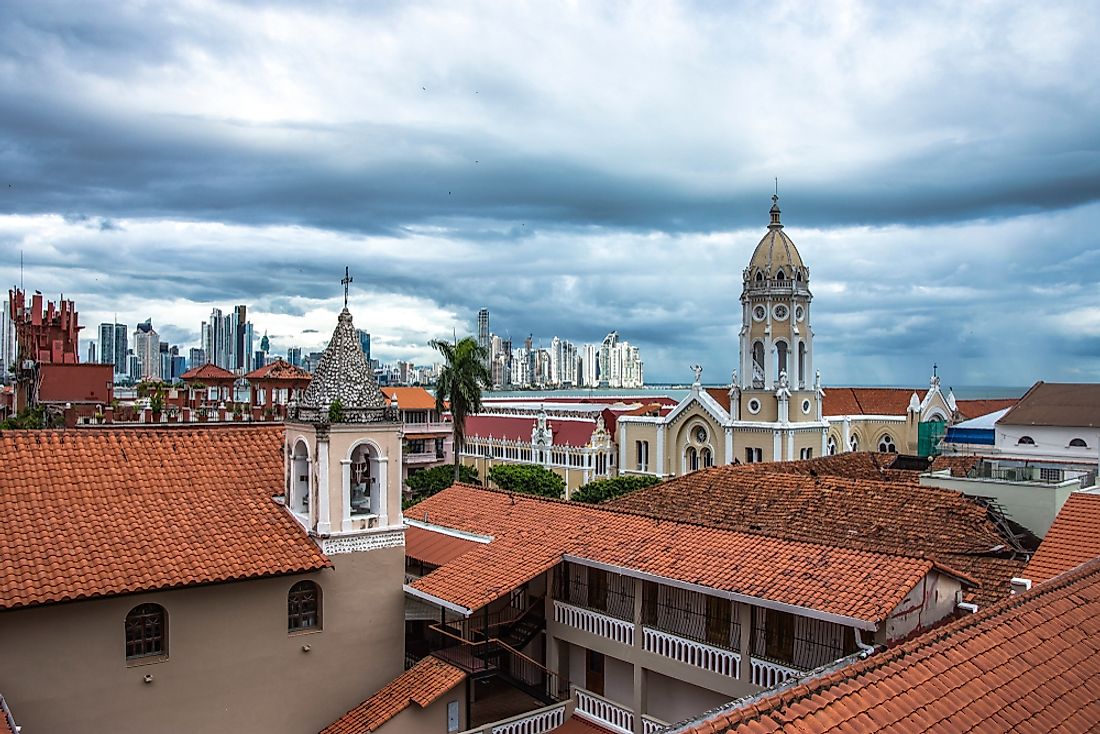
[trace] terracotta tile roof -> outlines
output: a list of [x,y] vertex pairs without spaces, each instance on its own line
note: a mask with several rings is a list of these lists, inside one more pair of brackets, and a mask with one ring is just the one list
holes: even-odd
[[17,734],[18,729],[13,716],[3,696],[0,694],[0,734]]
[[437,658],[427,657],[389,683],[385,687],[322,730],[321,734],[363,734],[373,732],[414,703],[424,709],[463,681],[467,677],[465,672]]
[[1035,582],[1047,580],[1093,558],[1100,557],[1100,495],[1073,493],[1061,509],[1023,575]]
[[1100,425],[1100,383],[1047,383],[1040,381],[1033,385],[1012,409],[999,420],[997,424],[1079,427],[1095,427]]
[[1019,398],[1007,398],[1003,399],[988,399],[956,400],[956,409],[963,419],[971,419],[1013,407],[1019,402]]
[[413,526],[407,526],[405,533],[405,556],[436,566],[441,566],[461,555],[482,545],[481,543]]
[[1093,683],[1100,678],[1100,561],[1094,561],[1063,576],[969,616],[930,631],[869,658],[764,697],[730,704],[735,707],[671,730],[695,734],[795,732],[802,734],[869,731],[902,733],[958,731],[983,732],[1031,731],[1036,732],[1079,732],[1095,730],[1100,720],[1100,688]]
[[728,388],[704,388],[704,391],[720,405],[727,414],[730,412],[731,404]]
[[409,508],[409,515],[446,527],[494,536],[493,542],[473,549],[413,583],[413,588],[473,611],[557,565],[565,554],[661,577],[833,614],[873,625],[885,617],[934,565],[926,560],[775,538],[652,518],[575,503],[537,498],[457,484]]
[[191,380],[236,380],[236,375],[228,370],[209,362],[205,364],[191,369],[181,375],[181,379],[186,381]]
[[918,485],[921,471],[901,470],[891,469],[900,456],[896,454],[873,452],[847,452],[839,454],[817,457],[807,460],[772,462],[744,465],[740,465],[742,470],[817,476],[832,476],[881,481],[903,482]]
[[42,431],[3,431],[0,438],[0,518],[0,609],[317,570],[331,565],[312,540],[272,497],[283,488],[282,428],[277,426],[251,427],[221,426],[217,427],[125,428]]
[[[990,517],[988,508],[956,491],[924,486],[904,476],[888,481],[861,478],[878,472],[875,462],[885,459],[887,455],[855,454],[794,462],[715,467],[663,482],[619,497],[603,506],[667,518],[686,520],[738,531],[877,552],[928,557],[967,575],[973,575],[981,585],[976,601],[983,605],[1000,597],[1010,578],[1024,566],[1023,553],[1012,559],[1012,538],[1007,537]],[[984,564],[973,561],[975,556],[1004,562]],[[919,472],[887,472],[887,478],[896,474],[919,476]],[[1021,550],[1030,550],[1034,543],[1023,542]],[[818,476],[802,473],[812,469]],[[836,476],[829,471],[845,471]]]
[[299,381],[312,379],[312,374],[304,369],[289,363],[280,357],[271,363],[247,373],[244,377],[249,380],[280,380]]
[[[466,426],[466,436],[473,437],[504,439],[515,441],[530,442],[533,429],[536,423],[536,417],[530,416],[480,414],[467,417]],[[582,418],[578,419],[553,416],[548,419],[547,424],[553,432],[553,445],[584,446],[588,444],[596,427],[596,419]]]
[[396,394],[400,410],[434,410],[436,406],[436,397],[422,387],[387,387],[382,390],[389,404]]
[[946,469],[950,470],[952,476],[965,477],[982,461],[982,457],[970,455],[956,455],[948,456],[943,455],[935,457],[928,471],[941,471]]
[[826,389],[823,404],[823,413],[828,416],[843,415],[881,415],[904,416],[907,412],[911,397],[915,391],[921,397],[922,390],[907,388],[872,388],[850,387],[833,387]]

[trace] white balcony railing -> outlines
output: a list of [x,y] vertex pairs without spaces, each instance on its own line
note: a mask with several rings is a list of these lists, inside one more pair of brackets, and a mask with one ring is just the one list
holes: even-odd
[[563,702],[496,723],[488,730],[490,734],[545,734],[564,724],[567,702]]
[[740,655],[736,652],[716,647],[646,627],[643,631],[643,645],[645,650],[712,672],[729,677],[735,678],[739,676]]
[[627,645],[634,645],[634,623],[624,621],[596,612],[567,604],[560,601],[554,601],[555,622]]
[[799,675],[800,671],[766,660],[753,657],[751,663],[752,683],[763,688],[771,688]]
[[620,734],[633,734],[634,714],[630,709],[582,688],[573,687],[573,695],[576,702],[575,715],[579,716]]
[[653,734],[668,726],[668,724],[662,721],[646,715],[642,715],[643,734]]
[[432,451],[415,453],[407,453],[403,454],[403,461],[407,464],[422,464],[436,462],[441,462],[445,460],[445,455],[437,454],[433,449]]

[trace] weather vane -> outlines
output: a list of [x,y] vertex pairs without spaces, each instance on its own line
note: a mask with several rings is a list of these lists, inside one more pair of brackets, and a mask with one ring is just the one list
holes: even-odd
[[348,291],[350,283],[353,282],[353,278],[350,275],[349,267],[345,266],[345,277],[341,280],[344,290],[344,306],[346,309],[348,302]]

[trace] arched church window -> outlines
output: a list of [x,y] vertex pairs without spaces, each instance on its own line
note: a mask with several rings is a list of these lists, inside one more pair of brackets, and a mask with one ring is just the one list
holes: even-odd
[[854,452],[858,451],[859,447],[859,439],[857,435],[854,434],[850,436],[849,447],[850,451]]
[[1073,438],[1069,443],[1069,447],[1080,448],[1087,448],[1087,444],[1086,441],[1080,438]]
[[320,588],[314,581],[300,581],[292,586],[288,593],[288,632],[296,632],[321,629],[321,593]]
[[783,281],[787,278],[786,277],[783,271],[781,270],[777,272],[776,279],[778,281]]
[[884,434],[880,440],[878,447],[879,452],[884,453],[897,453],[896,447],[892,437],[888,434]]
[[148,603],[139,605],[130,610],[125,619],[125,654],[126,660],[163,656],[167,654],[167,617],[165,609],[161,605]]
[[804,342],[800,341],[798,347],[798,383],[800,389],[804,389],[806,376],[805,373],[806,347]]
[[801,271],[796,272],[796,280],[800,282],[801,282],[803,278],[802,275]]
[[757,271],[755,278],[756,282],[760,282],[764,280],[764,276],[762,272],[761,271]]
[[788,356],[788,347],[785,341],[776,341],[777,361],[777,369],[776,376],[783,372],[787,372]]
[[764,387],[764,367],[765,361],[764,346],[761,341],[754,341],[752,348],[753,371],[752,380],[753,388],[760,389]]
[[702,467],[707,468],[714,466],[713,455],[712,451],[708,448],[703,448],[701,451]]
[[366,444],[361,444],[352,451],[350,474],[350,514],[355,515],[371,514],[377,512],[379,501],[379,475],[377,459],[371,447]]
[[299,440],[295,444],[291,458],[289,490],[290,494],[288,503],[291,510],[303,514],[309,512],[309,465],[308,450],[304,441]]
[[688,471],[696,471],[699,467],[698,454],[694,447],[689,447],[686,452],[687,466]]
[[827,441],[826,449],[828,455],[835,455],[837,452],[837,441],[834,436],[830,436]]
[[1017,444],[1020,445],[1035,445],[1035,442],[1033,438],[1025,435],[1019,438]]

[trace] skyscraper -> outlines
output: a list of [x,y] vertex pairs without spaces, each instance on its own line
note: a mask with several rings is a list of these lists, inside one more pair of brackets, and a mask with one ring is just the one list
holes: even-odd
[[116,375],[126,375],[128,370],[127,354],[129,350],[127,325],[115,323],[100,323],[99,330],[98,352],[102,363],[113,363]]
[[96,341],[89,341],[88,346],[87,358],[86,361],[91,364],[98,363],[97,346]]
[[139,323],[134,333],[134,352],[141,364],[140,379],[159,379],[163,375],[161,370],[162,364],[160,354],[160,342],[158,333],[152,328],[151,319],[147,319],[144,323]]
[[302,351],[300,347],[290,347],[287,351],[287,361],[294,366],[302,366]]
[[371,341],[370,334],[364,330],[358,328],[357,331],[361,348],[368,362],[371,360]]
[[478,344],[484,351],[486,368],[488,368],[491,360],[490,343],[489,316],[489,309],[483,308],[478,311]]

